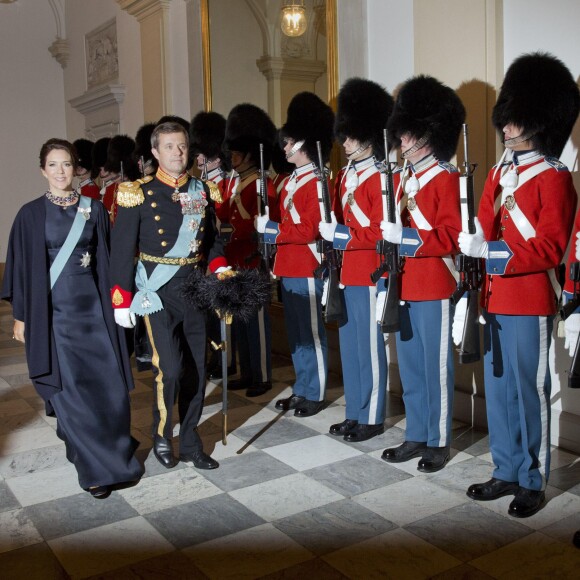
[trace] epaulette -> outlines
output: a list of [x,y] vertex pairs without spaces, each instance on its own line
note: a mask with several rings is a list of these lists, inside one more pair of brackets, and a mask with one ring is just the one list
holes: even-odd
[[558,159],[554,157],[545,157],[544,159],[546,163],[548,163],[550,166],[558,171],[569,171],[566,165],[564,164]]
[[444,169],[449,173],[454,173],[458,172],[458,169],[452,164],[448,162],[442,161],[438,161],[438,165]]
[[117,194],[117,203],[119,207],[129,208],[141,205],[144,201],[144,195],[140,185],[147,183],[153,179],[152,175],[133,182],[123,182],[119,184]]
[[219,203],[223,203],[223,200],[219,186],[212,181],[209,180],[204,182],[209,189],[209,193],[210,197],[214,202]]

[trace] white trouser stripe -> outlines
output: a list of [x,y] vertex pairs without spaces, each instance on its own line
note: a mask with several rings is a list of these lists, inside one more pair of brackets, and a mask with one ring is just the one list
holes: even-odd
[[326,384],[325,382],[324,359],[320,339],[318,328],[318,307],[316,295],[315,280],[312,278],[307,278],[309,294],[310,312],[310,320],[312,333],[318,368],[319,382],[320,388],[318,401],[322,401],[324,397]]
[[542,479],[542,489],[546,488],[546,466],[549,441],[548,442],[549,420],[548,414],[549,410],[546,399],[545,388],[545,380],[548,363],[548,351],[547,346],[548,342],[547,338],[548,328],[547,317],[543,316],[539,316],[539,358],[536,382],[540,406],[541,432],[541,439],[538,460],[539,462],[538,469]]
[[378,325],[375,321],[376,312],[376,286],[368,287],[369,293],[370,347],[370,352],[372,376],[372,388],[369,409],[369,424],[377,424],[379,391],[379,365],[377,349],[377,341]]
[[450,303],[448,299],[441,300],[441,326],[440,349],[440,397],[440,420],[439,424],[440,440],[439,446],[443,447],[448,445],[447,434],[447,420],[449,412],[448,406],[449,404],[448,396],[447,373],[447,359],[449,340],[449,329]]

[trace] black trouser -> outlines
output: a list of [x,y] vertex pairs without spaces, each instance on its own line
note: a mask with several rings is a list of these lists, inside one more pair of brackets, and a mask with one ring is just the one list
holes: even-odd
[[179,453],[189,453],[199,448],[201,442],[195,430],[201,416],[205,392],[205,364],[206,326],[204,314],[194,307],[185,304],[181,296],[180,287],[184,279],[175,277],[158,291],[165,309],[145,317],[145,321],[152,350],[153,375],[155,379],[153,409],[153,433],[171,440],[173,430],[172,421],[172,411],[174,403],[178,400],[180,427]]

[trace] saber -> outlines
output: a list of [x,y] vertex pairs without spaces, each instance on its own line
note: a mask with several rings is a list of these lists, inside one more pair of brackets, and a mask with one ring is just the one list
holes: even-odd
[[228,402],[228,363],[227,358],[228,354],[227,335],[227,325],[231,325],[232,321],[232,315],[226,312],[222,315],[220,311],[216,311],[218,316],[220,319],[220,329],[221,341],[219,345],[212,341],[211,345],[216,351],[221,349],[222,381],[222,442],[224,446],[227,445],[227,424]]

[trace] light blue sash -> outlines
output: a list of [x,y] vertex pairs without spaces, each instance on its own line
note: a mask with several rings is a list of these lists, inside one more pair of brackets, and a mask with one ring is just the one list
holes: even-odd
[[[51,291],[54,286],[78,242],[82,233],[85,224],[88,218],[86,218],[87,212],[83,211],[78,211],[64,243],[57,255],[50,268],[49,274],[50,278],[50,287]],[[90,207],[91,199],[81,194],[78,209],[85,210]]]
[[[146,269],[142,262],[138,261],[136,271],[135,283],[138,290],[132,300],[130,311],[138,315],[143,316],[157,312],[163,309],[163,305],[157,291],[174,277],[181,265],[158,264],[148,278]],[[176,242],[172,248],[163,257],[181,257],[188,256],[191,251],[190,244],[196,238],[198,229],[204,212],[194,214],[184,214]],[[203,189],[203,182],[193,178],[189,183],[188,193],[194,202],[200,203],[205,200],[201,193]]]

